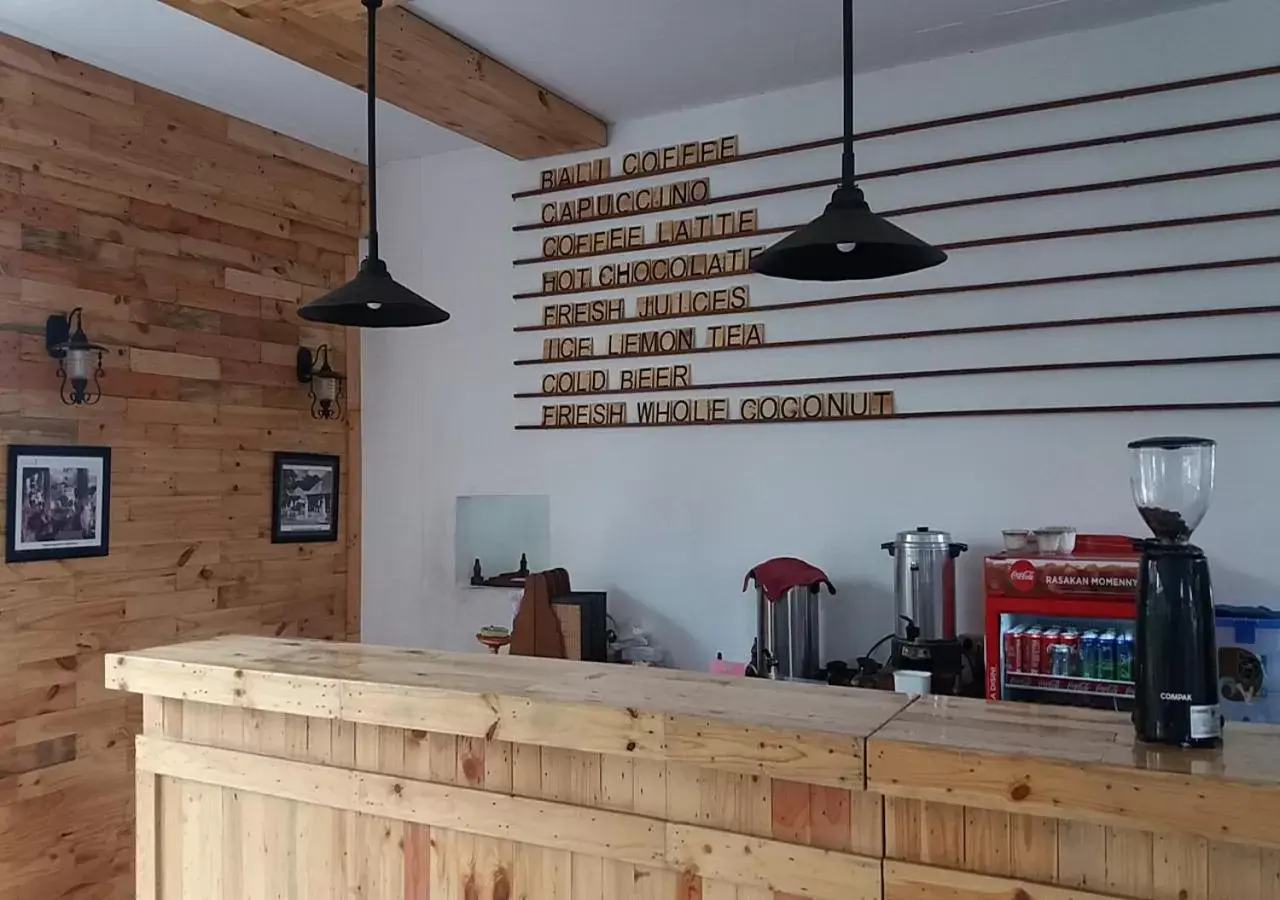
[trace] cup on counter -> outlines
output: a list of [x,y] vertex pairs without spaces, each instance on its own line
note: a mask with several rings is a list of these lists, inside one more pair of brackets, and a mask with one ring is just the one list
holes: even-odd
[[1002,532],[1005,550],[1010,551],[1024,551],[1029,549],[1034,542],[1034,537],[1031,531],[1026,529],[1007,529]]
[[1070,553],[1074,551],[1076,540],[1076,531],[1073,527],[1061,526],[1048,526],[1036,529],[1034,533],[1040,553]]
[[931,673],[909,670],[898,670],[893,672],[894,682],[894,690],[898,692],[919,695],[925,695],[931,693]]

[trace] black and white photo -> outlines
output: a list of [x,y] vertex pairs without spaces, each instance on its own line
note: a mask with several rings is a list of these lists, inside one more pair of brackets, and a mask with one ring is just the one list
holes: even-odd
[[107,556],[109,548],[110,448],[66,446],[10,445],[8,456],[6,531],[6,563],[46,560]]
[[324,541],[336,541],[338,533],[339,456],[293,453],[276,453],[274,457],[272,542],[277,543]]

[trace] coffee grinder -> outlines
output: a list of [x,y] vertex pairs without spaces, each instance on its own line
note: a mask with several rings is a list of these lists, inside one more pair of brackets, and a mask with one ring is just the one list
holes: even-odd
[[1214,612],[1208,563],[1202,550],[1188,541],[1206,513],[1214,483],[1215,441],[1193,437],[1155,437],[1129,443],[1132,462],[1131,483],[1135,504],[1155,538],[1134,542],[1142,554],[1137,605],[1134,665],[1136,688],[1134,723],[1138,737],[1143,741],[1189,747],[1217,747],[1222,736],[1217,701],[1217,665]]

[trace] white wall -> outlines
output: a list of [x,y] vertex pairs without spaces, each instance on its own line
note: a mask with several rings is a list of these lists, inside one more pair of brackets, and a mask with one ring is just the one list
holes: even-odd
[[[980,552],[997,544],[1001,528],[1063,522],[1088,531],[1140,533],[1127,485],[1127,440],[1156,433],[1206,434],[1220,441],[1218,492],[1198,538],[1211,554],[1221,601],[1275,603],[1274,520],[1280,423],[1273,411],[887,422],[631,431],[515,432],[512,425],[537,422],[540,404],[511,394],[536,389],[544,367],[513,367],[512,360],[539,354],[541,334],[510,331],[538,319],[539,300],[511,301],[512,293],[537,289],[539,266],[512,268],[512,258],[537,255],[540,232],[513,234],[511,225],[537,219],[537,199],[512,202],[510,192],[535,185],[544,162],[516,163],[487,150],[468,150],[385,167],[383,240],[395,275],[450,309],[454,319],[441,329],[365,335],[364,632],[367,640],[474,650],[474,628],[511,615],[506,593],[455,588],[452,504],[458,494],[545,493],[552,497],[552,555],[582,587],[608,589],[613,612],[651,627],[683,666],[701,666],[717,651],[742,659],[753,632],[753,600],[739,591],[744,571],[766,557],[797,554],[826,569],[840,590],[828,607],[826,641],[829,654],[852,658],[892,626],[891,562],[878,545],[915,524],[944,528],[976,548],[961,565],[962,626],[978,625]],[[1236,2],[1107,29],[869,74],[857,81],[860,129],[1280,62],[1280,5],[1271,0]],[[692,357],[696,381],[1025,362],[1276,350],[1280,324],[1271,317],[1086,329]],[[1277,302],[1277,267],[887,302],[742,318],[766,321],[769,339]],[[1280,109],[1280,77],[869,141],[859,152],[860,170]],[[867,182],[868,197],[876,208],[1264,159],[1280,156],[1280,126],[1262,126]],[[1247,365],[892,382],[900,410],[1277,398],[1275,365]],[[892,281],[893,288],[966,283],[1272,254],[1280,247],[1278,220],[960,251],[938,269]],[[1280,175],[1262,173],[909,217],[902,224],[935,241],[1276,206]],[[744,151],[831,135],[839,126],[839,85],[828,83],[617,125],[611,154],[736,132]],[[839,152],[826,150],[710,170],[715,193],[837,175]],[[819,211],[827,196],[809,191],[759,201],[762,227],[803,221]],[[751,278],[755,304],[850,293],[848,285],[823,287]]]

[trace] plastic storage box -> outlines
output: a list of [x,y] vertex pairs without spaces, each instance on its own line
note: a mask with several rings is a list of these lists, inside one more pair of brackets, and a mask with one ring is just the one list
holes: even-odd
[[1215,619],[1219,666],[1220,711],[1229,720],[1280,724],[1280,613],[1264,607],[1243,607],[1217,606]]

